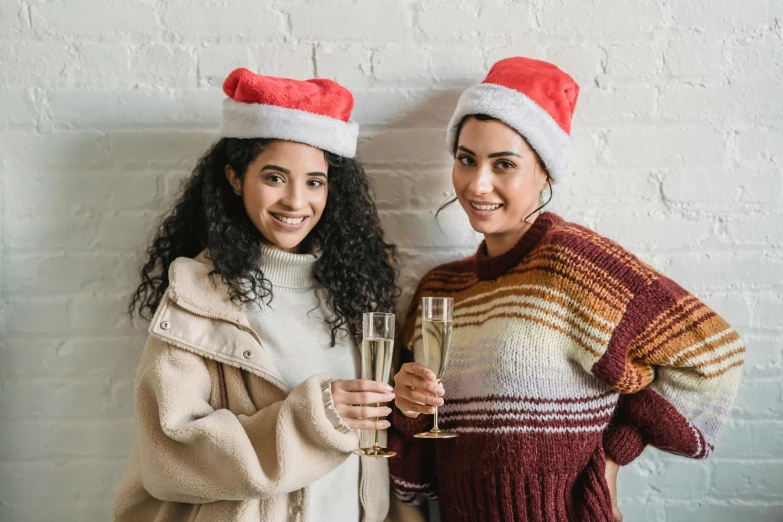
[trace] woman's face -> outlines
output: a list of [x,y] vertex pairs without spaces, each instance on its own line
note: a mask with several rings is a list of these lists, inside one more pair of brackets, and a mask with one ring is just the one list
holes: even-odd
[[496,120],[482,121],[470,116],[464,123],[460,132],[452,175],[452,179],[457,198],[469,218],[473,229],[487,236],[500,236],[517,233],[522,229],[526,217],[538,208],[540,195],[547,183],[547,174],[538,162],[536,154],[521,135],[502,122]]
[[328,166],[323,150],[307,145],[288,141],[272,141],[248,167],[241,181],[230,167],[226,166],[226,175],[236,194],[242,197],[245,209],[251,221],[270,244],[289,252],[299,252],[303,242],[321,218],[327,201],[328,189],[327,178]]

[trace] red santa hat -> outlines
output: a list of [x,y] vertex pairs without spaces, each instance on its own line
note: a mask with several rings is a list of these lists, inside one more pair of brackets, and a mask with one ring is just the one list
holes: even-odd
[[223,101],[220,136],[236,138],[268,138],[292,141],[307,144],[350,159],[355,156],[359,126],[349,118],[354,104],[351,92],[337,83],[327,79],[314,79],[303,81],[259,75],[240,67],[234,71],[224,80],[223,89],[228,98]]
[[572,150],[572,142],[570,134],[571,120],[580,88],[571,77],[554,65],[546,62],[522,57],[514,57],[499,61],[491,69],[483,83],[469,88],[461,96],[449,125],[447,140],[449,149],[453,153],[456,147],[458,125],[466,115],[485,114],[505,123],[525,137],[531,146],[539,155],[555,183],[567,179]]

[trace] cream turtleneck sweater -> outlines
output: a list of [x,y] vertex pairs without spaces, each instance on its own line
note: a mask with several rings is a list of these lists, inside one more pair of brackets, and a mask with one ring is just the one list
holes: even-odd
[[[326,293],[313,278],[313,271],[317,257],[310,254],[294,254],[263,245],[260,266],[265,278],[271,281],[273,296],[271,301],[251,303],[247,308],[247,316],[250,324],[260,337],[265,351],[269,354],[287,385],[293,388],[314,374],[325,373],[336,379],[355,379],[360,377],[360,354],[352,339],[344,332],[339,332],[335,346],[331,347],[330,326],[323,320],[329,313],[326,304]],[[360,520],[359,483],[359,457],[349,456],[345,462],[326,476],[311,485],[308,512],[317,514],[317,520],[325,522],[347,522]],[[338,429],[341,422],[331,406],[331,394],[328,388],[325,392],[325,408]]]

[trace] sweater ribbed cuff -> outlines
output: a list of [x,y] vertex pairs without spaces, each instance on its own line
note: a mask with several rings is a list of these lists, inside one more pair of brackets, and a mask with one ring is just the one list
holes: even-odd
[[646,446],[639,431],[634,427],[626,425],[615,425],[608,428],[603,438],[604,449],[606,454],[619,464],[624,466],[630,463],[634,460],[642,453]]
[[348,426],[347,426],[339,415],[334,405],[331,387],[332,382],[331,380],[324,383],[322,387],[324,404],[326,415],[329,420],[337,430],[343,433],[347,433],[353,430]]

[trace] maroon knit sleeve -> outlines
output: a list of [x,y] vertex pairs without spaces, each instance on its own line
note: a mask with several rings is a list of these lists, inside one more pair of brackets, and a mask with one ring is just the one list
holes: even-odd
[[[395,404],[393,408],[391,420],[392,425],[395,430],[409,436],[427,430],[432,422],[432,416],[421,414],[414,418],[410,418],[403,414]],[[413,362],[413,351],[404,345],[400,350],[399,365],[409,362]]]
[[[395,369],[397,372],[404,363],[413,362],[414,342],[421,342],[421,336],[416,327],[420,311],[419,303],[432,273],[431,271],[422,278],[410,302],[401,334],[396,343],[395,362]],[[420,415],[414,419],[406,416],[394,405],[391,421],[395,430],[410,435],[424,431],[431,419],[430,415]]]
[[[421,414],[414,419],[406,416],[394,405],[391,420],[392,426],[389,430],[388,448],[398,453],[390,462],[390,475],[392,487],[396,495],[401,501],[420,505],[427,498],[436,498],[435,448],[432,440],[413,438],[414,434],[425,431],[431,426],[432,416]],[[416,319],[419,313],[419,302],[428,277],[426,275],[420,283],[412,299],[406,318],[401,338],[398,343],[398,368],[404,363],[413,361],[413,344],[416,337]]]
[[633,299],[611,339],[607,351],[593,367],[593,374],[605,381],[622,395],[603,440],[606,453],[621,465],[629,464],[649,445],[673,453],[695,458],[704,458],[710,453],[727,419],[739,383],[745,348],[737,333],[713,311],[670,279],[661,276]]
[[401,501],[418,505],[424,502],[427,498],[436,499],[437,483],[435,460],[436,449],[432,440],[413,438],[414,434],[425,431],[431,427],[431,416],[421,414],[415,418],[408,418],[394,405],[391,421],[392,427],[388,430],[389,435],[388,444],[389,449],[397,452],[397,456],[391,459],[389,464],[392,489]]
[[644,427],[648,422],[640,422],[639,415],[655,407],[655,398],[650,395],[651,391],[646,389],[634,394],[621,396],[614,414],[612,421],[604,433],[603,442],[605,453],[620,465],[628,465],[640,455],[648,444],[650,439],[644,434]]

